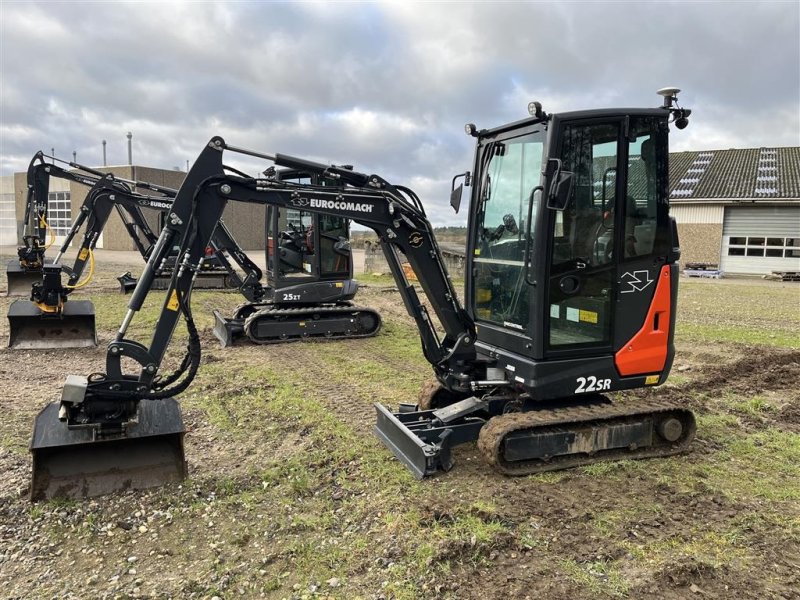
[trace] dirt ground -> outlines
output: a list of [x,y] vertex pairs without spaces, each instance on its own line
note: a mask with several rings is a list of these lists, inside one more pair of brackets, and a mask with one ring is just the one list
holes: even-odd
[[[453,471],[417,482],[371,434],[375,401],[391,406],[414,400],[430,371],[420,352],[418,336],[390,280],[368,276],[357,302],[379,310],[385,322],[379,337],[366,340],[222,349],[210,332],[212,307],[229,314],[241,299],[232,292],[196,292],[192,305],[203,337],[203,362],[197,379],[180,399],[187,427],[186,451],[191,477],[181,484],[81,501],[28,502],[31,463],[27,446],[34,416],[48,402],[57,400],[66,375],[102,371],[106,348],[125,311],[125,298],[117,292],[114,277],[132,265],[107,262],[101,264],[88,292],[97,307],[99,344],[95,350],[0,351],[0,598],[574,598],[800,598],[800,336],[800,286],[780,283],[681,281],[676,361],[667,385],[620,395],[629,401],[651,394],[691,408],[698,418],[698,435],[687,454],[666,459],[623,461],[522,478],[509,478],[490,471],[473,443],[457,448]],[[153,299],[132,331],[146,341],[158,301]],[[5,314],[12,299],[0,297],[0,308]],[[0,337],[7,338],[9,328],[3,319]]]

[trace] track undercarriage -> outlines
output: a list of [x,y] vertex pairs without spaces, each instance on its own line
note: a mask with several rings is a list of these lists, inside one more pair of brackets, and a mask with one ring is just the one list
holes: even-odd
[[614,402],[602,395],[573,397],[545,403],[534,403],[523,398],[470,397],[440,409],[419,411],[409,405],[401,406],[400,412],[393,414],[380,404],[376,404],[377,415],[376,434],[419,479],[453,467],[451,452],[453,446],[470,441],[477,441],[479,450],[486,461],[503,474],[519,476],[586,465],[609,460],[634,459],[669,456],[686,450],[695,435],[696,426],[693,414],[687,409],[662,402],[638,402],[634,404]]
[[363,338],[376,335],[381,327],[381,317],[375,310],[355,306],[346,302],[330,305],[304,306],[286,306],[268,303],[250,303],[239,307],[232,319],[225,318],[218,311],[214,311],[215,320],[214,333],[225,347],[233,345],[237,339],[245,338],[255,344],[269,344],[308,340],[330,340]]

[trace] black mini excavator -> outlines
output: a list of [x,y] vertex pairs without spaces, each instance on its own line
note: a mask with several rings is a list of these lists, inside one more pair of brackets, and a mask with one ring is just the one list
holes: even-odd
[[88,171],[80,170],[70,171],[55,164],[48,164],[45,159],[49,157],[40,152],[34,155],[27,169],[27,192],[23,222],[23,244],[17,250],[18,257],[7,264],[8,296],[28,296],[34,283],[41,281],[45,262],[45,252],[55,241],[55,235],[48,223],[48,204],[50,176],[76,182],[91,187],[97,180]]
[[[26,282],[29,300],[15,300],[9,308],[7,316],[9,323],[9,347],[15,349],[68,348],[93,346],[97,344],[94,307],[89,300],[67,300],[73,292],[86,286],[91,279],[94,266],[93,252],[112,207],[107,201],[145,184],[153,190],[158,186],[120,179],[79,164],[62,162],[76,170],[70,171],[54,163],[56,159],[38,152],[31,161],[28,171],[28,198],[26,212],[35,213],[42,223],[47,224],[45,219],[50,177],[56,177],[91,187],[58,253],[53,262],[45,262],[44,251],[48,246],[40,244],[35,236],[25,236],[25,248],[19,248],[20,266],[31,267],[31,262],[22,258],[36,250],[38,255],[38,268],[20,269],[27,277],[18,279],[16,286]],[[61,259],[81,226],[88,219],[87,232],[72,269],[60,264]],[[147,227],[147,222],[139,211],[137,224],[143,232]],[[80,279],[87,263],[91,272],[85,279]],[[62,281],[62,272],[66,272],[68,279],[66,285]],[[46,157],[53,159],[52,165],[45,162]]]
[[[45,163],[43,158],[51,158],[40,152],[34,157],[27,178],[34,183],[29,188],[29,205],[35,206],[30,200],[46,196],[50,176],[64,178],[90,187],[53,262],[44,263],[44,246],[37,245],[42,251],[38,272],[31,270],[29,274],[34,278],[28,286],[29,300],[15,300],[11,305],[7,316],[9,323],[9,348],[17,349],[70,348],[96,345],[95,313],[92,301],[69,299],[72,293],[83,288],[91,281],[94,270],[94,250],[115,207],[135,246],[146,261],[157,239],[142,209],[150,209],[158,215],[167,213],[178,190],[151,183],[125,179],[74,163],[66,163],[81,172],[68,171],[57,165]],[[261,278],[261,271],[240,249],[224,225],[220,223],[203,260],[195,286],[199,288],[247,287]],[[170,279],[176,261],[173,253],[160,266],[153,287],[162,289]],[[85,223],[85,231],[72,268],[61,264],[61,259]],[[223,253],[227,253],[246,274],[241,278]],[[124,274],[119,279],[123,289],[130,284]],[[159,195],[149,195],[138,192],[141,188]],[[89,271],[87,278],[81,278],[88,265]],[[67,274],[67,283],[62,282],[62,272]]]
[[[34,463],[32,498],[90,495],[115,489],[143,487],[184,477],[183,427],[175,396],[187,388],[200,365],[200,339],[192,317],[191,290],[195,272],[227,203],[234,201],[305,210],[352,220],[376,231],[403,300],[419,330],[423,351],[440,385],[422,407],[404,405],[395,413],[378,403],[375,433],[418,478],[453,467],[452,447],[474,440],[489,463],[505,474],[520,475],[614,459],[666,456],[685,450],[695,435],[695,420],[690,410],[661,401],[611,401],[607,393],[659,385],[666,380],[673,360],[679,249],[675,223],[668,214],[668,124],[684,129],[691,111],[678,107],[676,88],[667,88],[661,108],[605,109],[547,115],[538,103],[529,104],[530,118],[492,129],[465,128],[477,143],[473,171],[462,175],[471,185],[464,307],[457,299],[421,201],[411,190],[372,175],[283,155],[268,155],[233,147],[217,136],[202,150],[177,196],[164,229],[133,294],[116,339],[108,345],[105,373],[68,377],[60,402],[47,406],[37,418],[31,447]],[[179,268],[173,276],[149,346],[125,337],[150,288],[157,264],[175,243],[179,245]],[[244,153],[337,181],[337,185],[318,185],[226,174],[221,164],[223,151]],[[182,318],[189,332],[188,350],[177,371],[167,374],[158,373],[175,326]],[[409,263],[439,321],[437,326],[404,274],[398,251]],[[451,194],[451,205],[459,207],[463,184]]]
[[[258,344],[270,344],[296,341],[350,339],[376,336],[382,323],[379,313],[371,309],[354,305],[350,302],[358,290],[358,283],[353,277],[353,265],[349,236],[349,221],[341,216],[311,212],[302,206],[286,208],[268,205],[266,212],[266,286],[257,286],[244,295],[250,300],[237,308],[232,318],[226,318],[216,309],[214,332],[224,347],[231,346],[239,339]],[[300,170],[270,168],[264,174],[272,180],[309,185],[332,185],[333,181],[327,180],[318,173],[306,173]]]

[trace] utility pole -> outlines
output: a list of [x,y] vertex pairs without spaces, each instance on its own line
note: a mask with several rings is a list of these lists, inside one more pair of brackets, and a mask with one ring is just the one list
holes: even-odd
[[102,139],[103,155],[103,167],[107,166],[106,153],[106,145],[107,143],[105,139],[103,141]]
[[127,133],[128,147],[128,165],[132,165],[132,134],[130,131]]

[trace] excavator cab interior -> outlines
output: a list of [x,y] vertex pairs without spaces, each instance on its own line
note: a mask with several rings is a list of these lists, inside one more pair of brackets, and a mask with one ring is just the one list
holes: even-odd
[[[298,280],[339,280],[352,278],[352,264],[349,241],[349,224],[346,219],[330,215],[322,215],[295,209],[282,209],[278,207],[267,207],[266,232],[267,245],[266,252],[268,285],[277,288],[298,284]],[[274,260],[277,252],[278,260]]]

